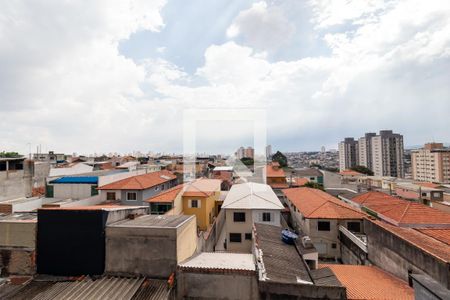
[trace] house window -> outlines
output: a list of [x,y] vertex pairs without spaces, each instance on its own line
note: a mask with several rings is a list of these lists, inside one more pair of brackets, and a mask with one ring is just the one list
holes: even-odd
[[200,203],[199,200],[195,199],[191,200],[190,201],[190,205],[191,203],[190,207],[193,208],[198,208],[200,207]]
[[250,233],[245,233],[245,240],[251,240],[252,238],[252,234]]
[[337,245],[336,243],[332,243],[331,246],[332,249],[336,249]]
[[160,190],[159,189],[159,186],[157,186],[153,189],[156,191]]
[[106,200],[113,201],[117,200],[116,199],[116,193],[114,192],[107,192],[106,195]]
[[98,195],[97,185],[93,185],[92,187],[91,185],[91,196],[95,196]]
[[127,200],[130,201],[136,201],[137,199],[137,193],[135,192],[128,192],[127,195]]
[[330,222],[328,221],[318,221],[318,231],[330,231]]
[[359,226],[361,226],[360,222],[347,222],[347,229],[353,232],[359,232],[357,233],[361,232],[361,227]]
[[245,222],[245,212],[234,212],[233,217],[234,222]]
[[242,239],[241,241],[241,233],[230,233],[230,242],[241,243]]
[[271,222],[271,213],[267,212],[263,212],[262,214],[262,218],[263,222]]

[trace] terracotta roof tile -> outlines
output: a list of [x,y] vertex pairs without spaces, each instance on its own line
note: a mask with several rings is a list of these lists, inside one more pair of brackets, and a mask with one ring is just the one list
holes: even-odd
[[311,188],[302,187],[300,188],[283,189],[283,193],[306,218],[335,219],[361,219],[364,215],[364,214],[340,200],[320,190]]
[[150,173],[131,177],[107,184],[98,188],[100,190],[142,190],[147,189],[160,184],[173,180],[177,178],[172,172],[165,170]]
[[373,223],[374,223],[389,232],[395,235],[418,248],[443,261],[449,263],[450,261],[450,246],[447,244],[438,240],[438,239],[432,237],[428,234],[425,234],[418,230],[410,228],[399,227],[382,221],[376,220],[368,220]]
[[283,169],[278,167],[276,168],[274,168],[274,165],[267,165],[266,172],[266,177],[286,177],[286,175]]
[[380,218],[399,226],[404,225],[416,227],[438,225],[450,226],[450,214],[427,206],[422,204],[404,200],[381,192],[371,191],[352,198],[352,201],[357,203],[377,213]]
[[339,173],[340,175],[353,176],[358,176],[365,175],[361,173],[353,170],[344,170]]
[[218,179],[213,179],[201,178],[194,181],[187,183],[184,190],[183,195],[183,196],[200,197],[204,196],[208,196],[216,192],[220,191],[221,187],[221,183],[222,181]]
[[293,178],[293,183],[291,183],[295,186],[303,186],[310,181],[309,180],[308,178]]
[[428,228],[430,229],[418,229],[420,232],[435,239],[444,243],[445,243],[450,246],[450,229],[432,228]]
[[170,203],[174,201],[179,193],[181,192],[185,184],[181,184],[164,191],[157,195],[146,200],[144,201],[151,203]]
[[407,283],[392,275],[374,266],[353,265],[321,264],[319,268],[329,267],[334,273],[338,279],[347,289],[347,298],[351,299],[414,299],[414,290]]

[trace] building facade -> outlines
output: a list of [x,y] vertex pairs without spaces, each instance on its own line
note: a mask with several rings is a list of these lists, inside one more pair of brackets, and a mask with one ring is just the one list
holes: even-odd
[[375,176],[389,176],[404,178],[404,151],[403,136],[395,133],[391,130],[382,130],[379,135],[372,138],[372,157],[373,171]]
[[345,138],[344,141],[340,142],[339,145],[339,165],[340,171],[346,170],[356,166],[358,163],[358,142],[353,138]]
[[373,166],[372,165],[372,138],[377,135],[375,134],[377,133],[366,133],[364,137],[359,138],[358,143],[358,165],[364,166],[372,170]]
[[445,183],[450,183],[450,148],[444,148],[443,143],[427,143],[422,149],[414,150],[411,155],[412,169],[412,175],[414,180],[423,181]]

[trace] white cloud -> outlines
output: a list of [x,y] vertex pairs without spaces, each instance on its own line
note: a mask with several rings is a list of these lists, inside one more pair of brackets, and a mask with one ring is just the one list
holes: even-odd
[[240,37],[246,45],[253,47],[259,50],[274,50],[287,44],[290,40],[295,32],[295,27],[286,17],[281,9],[276,6],[268,6],[265,1],[255,3],[248,9],[240,12],[226,31],[227,37],[232,38],[236,38]]

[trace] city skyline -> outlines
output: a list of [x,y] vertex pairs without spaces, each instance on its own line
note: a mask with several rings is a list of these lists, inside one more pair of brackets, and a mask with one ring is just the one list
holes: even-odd
[[[450,90],[448,85],[450,58],[450,4],[442,1],[373,1],[361,3],[344,2],[330,8],[326,1],[215,1],[207,4],[199,1],[166,1],[136,2],[131,0],[116,4],[103,1],[92,3],[75,3],[40,1],[24,5],[14,2],[5,4],[0,12],[0,118],[2,150],[27,152],[30,145],[45,145],[50,151],[87,153],[152,149],[164,152],[182,152],[182,113],[187,108],[254,108],[267,110],[267,141],[282,151],[318,150],[323,146],[334,149],[342,136],[356,136],[359,132],[390,128],[405,135],[405,145],[419,145],[433,140],[450,142],[449,122]],[[214,152],[220,128],[207,136],[206,150]],[[236,142],[248,145],[249,136],[242,136],[242,141],[222,140],[230,148],[223,152],[233,152]]]

